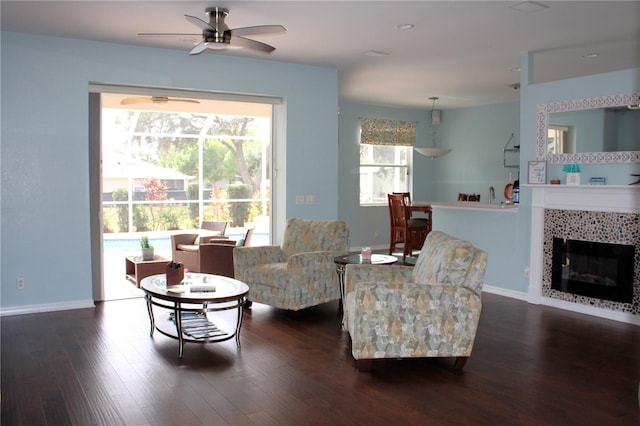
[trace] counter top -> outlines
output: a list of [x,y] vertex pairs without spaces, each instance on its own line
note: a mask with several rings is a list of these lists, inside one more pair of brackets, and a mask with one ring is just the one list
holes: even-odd
[[515,213],[518,211],[518,204],[494,203],[490,204],[486,203],[458,201],[460,202],[440,202],[416,201],[411,204],[417,206],[430,206],[434,209],[457,209],[472,210],[491,211]]

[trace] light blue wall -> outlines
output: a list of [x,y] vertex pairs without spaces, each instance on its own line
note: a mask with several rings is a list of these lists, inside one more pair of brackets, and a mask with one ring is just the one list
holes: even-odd
[[528,265],[530,227],[520,206],[517,213],[500,211],[470,211],[451,209],[440,209],[436,208],[433,214],[434,228],[467,240],[488,253],[489,259],[485,275],[485,286],[490,286],[513,292],[526,293],[528,288],[528,279],[525,275],[525,269]]
[[[286,103],[286,164],[279,164],[281,172],[286,171],[286,217],[338,218],[338,123],[338,86],[336,70],[271,61],[210,54],[190,56],[184,51],[155,49],[2,32],[1,44],[2,83],[1,104],[1,179],[1,307],[30,306],[92,300],[89,198],[89,169],[98,166],[89,162],[88,137],[88,90],[90,82],[95,82],[242,93],[282,97]],[[312,206],[295,206],[295,194],[316,194],[316,204]],[[26,288],[20,291],[15,288],[17,277],[25,277]]]
[[[518,178],[518,168],[504,168],[503,150],[508,141],[510,148],[520,144],[519,125],[519,102],[509,102],[477,107],[443,111],[439,132],[442,139],[442,145],[453,150],[449,154],[434,162],[436,173],[434,183],[435,188],[434,201],[456,201],[458,193],[475,193],[481,195],[481,202],[488,202],[488,188],[494,186],[497,201],[504,201],[503,192],[505,185]],[[514,138],[509,142],[512,134]]]
[[[504,187],[518,178],[519,168],[504,168],[504,149],[507,144],[510,149],[520,144],[519,102],[509,102],[476,107],[443,111],[440,129],[442,144],[453,151],[437,162],[434,184],[436,188],[434,201],[456,201],[458,192],[480,194],[482,203],[488,203],[489,188],[494,187],[496,204],[504,200]],[[433,215],[433,228],[467,240],[488,253],[489,259],[485,276],[485,285],[525,293],[529,284],[524,273],[526,253],[522,241],[528,241],[529,230],[520,213],[497,211],[472,211],[435,208]]]

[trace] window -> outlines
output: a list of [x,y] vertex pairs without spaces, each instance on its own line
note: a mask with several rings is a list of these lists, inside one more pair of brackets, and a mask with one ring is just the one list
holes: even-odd
[[387,204],[387,194],[393,192],[409,192],[409,162],[411,154],[411,147],[360,144],[360,205],[366,205]]
[[547,154],[559,154],[567,152],[566,147],[567,136],[570,129],[566,126],[550,125],[548,127]]
[[412,150],[415,140],[415,123],[399,121],[378,119],[368,119],[362,118],[361,123],[360,148],[360,205],[387,205],[387,194],[393,192],[409,192],[410,172],[410,164],[412,160]]

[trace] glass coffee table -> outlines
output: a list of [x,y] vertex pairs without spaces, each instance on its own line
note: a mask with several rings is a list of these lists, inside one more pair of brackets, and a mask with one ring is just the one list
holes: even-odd
[[[150,336],[156,330],[164,335],[179,340],[179,359],[183,356],[184,342],[208,343],[219,342],[235,338],[238,349],[240,349],[240,341],[239,337],[241,328],[244,300],[249,291],[249,287],[243,282],[223,276],[200,273],[186,273],[180,285],[166,286],[166,274],[153,275],[142,279],[141,287],[144,291],[151,325]],[[237,310],[236,323],[229,323],[218,315],[213,323],[211,313],[231,310]],[[162,309],[158,316],[154,314],[154,305]]]

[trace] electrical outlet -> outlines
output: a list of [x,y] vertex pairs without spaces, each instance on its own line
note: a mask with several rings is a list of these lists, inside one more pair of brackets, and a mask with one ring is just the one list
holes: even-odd
[[17,289],[19,289],[21,290],[25,288],[25,279],[23,278],[18,278],[16,282]]
[[306,197],[306,204],[309,205],[315,205],[316,201],[315,196],[315,194],[307,194]]

